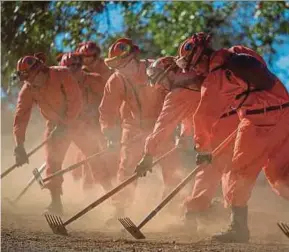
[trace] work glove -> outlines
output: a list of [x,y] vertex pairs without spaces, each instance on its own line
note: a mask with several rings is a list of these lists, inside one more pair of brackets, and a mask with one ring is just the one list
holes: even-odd
[[196,163],[197,165],[206,164],[211,164],[212,162],[212,153],[197,153],[196,156]]
[[26,163],[28,164],[29,163],[29,159],[23,144],[20,144],[16,146],[14,150],[15,162],[18,165],[16,166],[21,166],[25,164]]
[[57,138],[63,136],[65,131],[66,131],[66,126],[62,125],[57,125],[50,134],[50,137],[55,138]]
[[152,172],[153,157],[150,155],[146,154],[142,157],[141,161],[138,164],[135,169],[135,173],[137,173],[139,177],[145,177],[147,172],[149,171]]

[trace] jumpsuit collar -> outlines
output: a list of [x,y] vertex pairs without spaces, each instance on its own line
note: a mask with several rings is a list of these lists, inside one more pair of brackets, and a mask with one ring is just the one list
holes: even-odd
[[231,54],[228,49],[224,48],[214,52],[212,55],[210,60],[209,71],[210,72],[217,68],[218,67],[222,66],[226,61]]

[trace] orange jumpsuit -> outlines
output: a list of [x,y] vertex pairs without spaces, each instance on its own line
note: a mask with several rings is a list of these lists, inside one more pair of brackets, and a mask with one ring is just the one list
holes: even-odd
[[[145,145],[145,153],[153,155],[156,154],[160,143],[169,138],[178,123],[182,121],[185,125],[182,134],[188,137],[192,137],[193,114],[198,106],[201,96],[199,91],[189,90],[190,86],[185,89],[181,88],[175,89],[167,95],[164,103],[163,108],[155,125],[154,131],[147,137]],[[204,210],[208,208],[220,182],[222,172],[226,164],[226,159],[232,152],[232,147],[228,146],[227,155],[222,155],[222,157],[218,157],[218,163],[214,162],[214,167],[207,170],[205,166],[196,176],[192,195],[186,199],[185,204],[188,210]],[[221,119],[217,125],[214,128],[213,132],[215,147],[225,139],[237,126],[239,121],[238,117],[232,115]]]
[[[79,80],[79,86],[82,92],[84,100],[84,108],[82,113],[79,118],[84,121],[87,125],[86,130],[90,132],[92,138],[97,152],[99,152],[105,148],[105,140],[101,132],[99,122],[99,115],[98,108],[103,95],[105,83],[103,79],[99,74],[93,73],[89,73],[82,71],[83,79],[81,84]],[[75,179],[78,179],[84,176],[84,183],[83,185],[84,189],[89,188],[94,184],[94,181],[97,181],[97,173],[98,171],[95,166],[91,171],[85,164],[83,169],[75,169],[73,174]],[[116,173],[116,169],[114,170],[106,166],[106,159],[105,161],[107,155],[104,155],[97,158],[98,165],[106,168],[108,176],[106,180],[110,180],[114,177]],[[85,158],[82,153],[79,153],[77,158],[79,162],[80,161]],[[116,166],[111,167],[115,168]]]
[[[201,171],[196,174],[195,181],[191,195],[185,199],[184,204],[188,212],[199,211],[203,211],[208,209],[220,183],[222,181],[223,192],[225,191],[226,181],[226,175],[230,168],[231,159],[233,154],[234,140],[222,147],[222,152],[216,157],[214,159],[213,165],[204,165],[201,169]],[[238,126],[240,121],[236,113],[231,114],[225,113],[214,125],[211,134],[211,140],[212,150],[219,146]],[[258,59],[261,63],[266,64],[262,57],[252,50],[243,46],[233,46],[227,51],[237,53],[246,53]],[[224,54],[218,52],[211,63],[211,68],[217,67],[224,62]],[[226,112],[233,111],[230,110]]]
[[90,65],[85,65],[84,68],[89,72],[93,73],[97,73],[101,75],[105,82],[106,82],[113,73],[113,71],[108,68],[105,64],[103,60],[104,59],[99,59],[99,61]]
[[[119,113],[120,106],[124,102],[126,110],[123,115],[122,126],[122,142],[120,162],[117,177],[119,182],[132,175],[135,168],[143,153],[143,147],[145,139],[152,130],[160,112],[162,107],[165,95],[164,91],[151,87],[146,84],[148,80],[146,73],[146,63],[141,60],[138,73],[134,76],[126,77],[122,76],[119,72],[115,72],[110,78],[106,84],[102,101],[99,108],[100,114],[100,121],[103,132],[113,129],[120,120]],[[175,153],[160,163],[162,170],[164,181],[166,187],[171,187],[176,184],[176,180],[173,175],[179,167],[179,160],[176,153]],[[171,138],[163,143],[163,148],[160,155],[172,148],[174,145],[173,134]],[[135,190],[126,190],[122,195],[126,195],[125,200],[131,202],[129,195]]]
[[[47,138],[56,125],[65,125],[66,127],[64,134],[52,138],[45,146],[45,159],[47,166],[46,172],[48,176],[61,169],[62,163],[69,146],[72,140],[81,150],[84,154],[88,156],[96,152],[92,142],[90,134],[85,131],[85,123],[79,119],[83,108],[83,100],[79,87],[67,69],[49,68],[49,76],[46,82],[40,87],[32,87],[26,83],[23,87],[19,95],[14,123],[14,136],[17,144],[24,142],[26,129],[28,124],[33,104],[37,104],[43,116],[47,121],[47,126],[45,134],[45,138]],[[47,186],[50,190],[61,189],[63,178],[60,176],[49,181]],[[98,179],[106,176],[106,171],[98,166]],[[93,167],[97,167],[97,164],[90,162]]]
[[[289,173],[289,157],[285,150],[288,149],[289,129],[288,125],[289,121],[289,108],[282,107],[289,102],[289,97],[286,90],[280,81],[276,78],[275,86],[270,91],[262,91],[251,93],[245,101],[242,107],[238,110],[238,114],[240,121],[236,138],[234,145],[233,156],[229,165],[230,169],[226,172],[223,187],[225,199],[230,206],[242,207],[246,206],[256,179],[263,166],[266,175],[272,187],[282,196],[289,199],[288,189]],[[244,81],[237,77],[230,71],[221,68],[209,73],[202,86],[200,103],[194,116],[195,141],[200,152],[209,152],[213,150],[212,141],[212,127],[218,121],[220,117],[225,111],[229,111],[233,107],[237,107],[240,101],[235,99],[237,95],[243,92],[247,89],[247,85]],[[214,69],[217,65],[222,65],[228,55],[227,50],[223,49],[214,53],[210,62],[210,70]],[[275,110],[265,111],[272,106],[276,106],[279,108]]]
[[[84,72],[93,74],[100,75],[102,79],[101,84],[102,82],[101,89],[98,89],[99,85],[95,85],[92,79],[94,78],[89,78],[91,83],[85,86],[89,86],[84,93],[84,98],[87,102],[88,109],[90,110],[89,114],[94,113],[95,115],[93,120],[92,129],[95,127],[94,131],[95,131],[96,142],[98,143],[99,150],[105,148],[106,143],[104,138],[101,132],[100,132],[98,108],[103,95],[103,90],[106,82],[112,73],[112,72],[104,63],[102,59],[98,64],[93,64],[90,66],[84,66]],[[72,171],[72,175],[75,180],[78,180],[83,177],[83,188],[88,189],[92,187],[94,183],[94,180],[92,175],[86,164],[84,164],[81,169],[76,169]],[[115,176],[118,162],[118,153],[108,153],[102,156],[102,162],[99,158],[100,165],[104,165],[108,168],[109,176],[111,179]],[[76,153],[76,162],[79,162],[85,158],[81,152]]]

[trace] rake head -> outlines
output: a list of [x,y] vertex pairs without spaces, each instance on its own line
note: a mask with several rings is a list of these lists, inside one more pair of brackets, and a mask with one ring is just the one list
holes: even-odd
[[278,225],[278,226],[285,235],[289,238],[289,224],[281,223],[282,222],[276,224]]
[[10,206],[15,207],[16,207],[16,205],[17,201],[13,200],[10,200],[10,199],[6,197],[4,198],[7,203],[9,203]]
[[136,239],[145,239],[145,237],[138,227],[129,219],[131,218],[126,217],[124,218],[120,218],[118,219],[125,229]]
[[41,174],[37,168],[36,167],[33,171],[33,176],[34,174],[35,179],[39,184],[42,189],[44,187],[44,183],[42,178],[41,175]]
[[60,217],[54,215],[48,214],[44,214],[45,218],[48,223],[54,234],[67,235],[68,235],[67,231]]

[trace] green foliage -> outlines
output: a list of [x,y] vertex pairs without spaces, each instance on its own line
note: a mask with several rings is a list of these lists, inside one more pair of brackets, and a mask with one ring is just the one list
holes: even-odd
[[[236,44],[244,44],[257,50],[261,53],[275,53],[273,46],[274,42],[281,43],[281,35],[289,35],[289,27],[288,22],[289,14],[288,3],[282,2],[225,2],[221,3],[207,2],[171,2],[163,3],[159,2],[149,3],[144,3],[137,13],[133,13],[131,9],[125,12],[125,18],[128,28],[129,34],[135,35],[140,42],[150,40],[148,44],[147,50],[152,50],[152,46],[157,48],[154,52],[159,51],[163,55],[175,55],[180,43],[192,34],[201,31],[210,32],[215,35],[213,43],[215,47],[227,47]],[[162,5],[159,12],[155,10],[157,5]]]
[[[12,2],[2,1],[1,8],[2,21],[1,25],[2,47],[1,57],[2,63],[2,83],[7,85],[11,73],[15,68],[16,62],[22,55],[43,51],[49,56],[48,63],[55,64],[55,57],[58,52],[55,46],[55,38],[61,34],[65,37],[62,42],[64,47],[68,47],[73,50],[78,43],[82,41],[93,40],[101,43],[105,54],[112,41],[121,36],[128,36],[138,43],[143,51],[143,56],[155,58],[161,55],[176,55],[179,44],[193,33],[201,31],[211,32],[214,36],[213,44],[216,48],[227,47],[236,44],[244,44],[251,47],[259,52],[274,57],[274,44],[280,44],[285,37],[289,36],[289,6],[288,2],[205,2],[179,2],[169,1],[157,2],[149,1],[145,2],[71,1],[36,1],[32,2],[26,1],[16,1]],[[120,10],[124,20],[123,31],[111,33],[112,25],[116,26],[115,17],[111,13],[114,8]],[[100,33],[100,24],[107,23],[107,31]],[[105,21],[100,19],[104,17]]]
[[1,36],[2,50],[1,54],[2,66],[2,83],[7,86],[11,72],[14,71],[17,60],[25,54],[32,54],[41,51],[46,53],[48,57],[48,64],[56,64],[55,58],[57,53],[54,42],[57,35],[63,33],[66,35],[63,41],[64,46],[69,45],[72,49],[81,41],[90,39],[93,34],[97,39],[102,35],[97,32],[97,23],[93,22],[93,17],[104,11],[105,4],[102,2],[89,1],[89,2],[82,1],[78,2],[66,1],[61,2],[43,1],[26,2],[20,1],[10,2],[6,1],[1,3],[1,13],[2,17],[1,30]]

